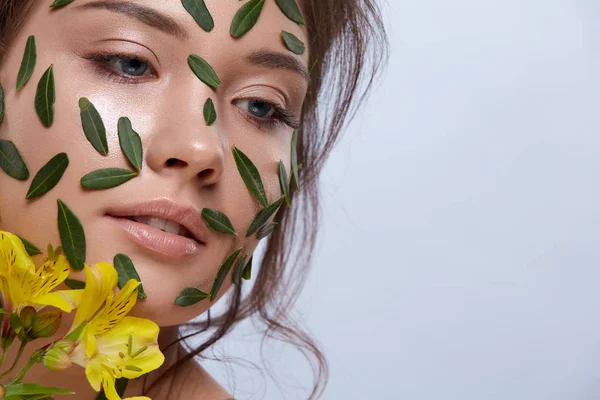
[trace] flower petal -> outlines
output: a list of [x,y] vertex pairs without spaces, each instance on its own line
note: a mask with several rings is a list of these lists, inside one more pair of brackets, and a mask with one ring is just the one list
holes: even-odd
[[112,299],[107,299],[105,307],[95,316],[88,326],[93,335],[100,335],[118,324],[135,305],[137,298],[137,288],[140,284],[140,282],[134,279],[130,279],[118,294]]
[[117,283],[118,277],[115,268],[109,263],[101,262],[91,266],[85,265],[86,283],[82,299],[75,316],[71,330],[79,326],[83,321],[90,320],[98,310],[101,305],[112,292]]
[[60,284],[69,276],[70,266],[65,256],[61,254],[56,261],[48,260],[37,270],[35,274],[27,274],[22,285],[25,293],[25,297],[28,298],[39,296],[48,293]]
[[100,391],[103,381],[103,369],[100,358],[94,358],[90,359],[86,366],[85,371],[88,381],[93,389],[98,392]]
[[79,289],[77,290],[61,290],[50,293],[31,299],[31,303],[35,304],[53,306],[65,312],[70,312],[81,303],[84,289]]

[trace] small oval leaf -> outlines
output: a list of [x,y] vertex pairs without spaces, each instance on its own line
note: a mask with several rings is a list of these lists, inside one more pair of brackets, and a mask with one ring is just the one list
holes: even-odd
[[300,55],[304,54],[305,50],[305,46],[303,42],[298,38],[294,35],[288,32],[282,30],[281,35],[284,42],[286,46],[289,50],[295,54]]
[[220,211],[208,208],[204,208],[201,214],[202,218],[205,222],[212,230],[217,232],[234,236],[238,236],[229,218],[224,214]]
[[198,24],[202,29],[208,32],[214,28],[214,22],[212,17],[204,1],[205,0],[182,0],[182,5]]
[[85,282],[83,281],[67,278],[64,282],[67,287],[74,290],[80,289],[84,289],[85,287]]
[[5,387],[5,391],[4,396],[6,398],[13,396],[26,396],[43,395],[66,394],[73,394],[74,392],[58,388],[44,386],[32,383],[13,383]]
[[258,240],[261,240],[269,236],[277,225],[277,223],[273,221],[271,221],[265,225],[257,232],[256,236]]
[[268,222],[269,218],[275,214],[283,202],[285,197],[283,197],[278,200],[267,207],[260,211],[251,223],[249,227],[247,232],[246,237],[250,237],[251,235],[255,233],[264,225]]
[[265,2],[265,0],[251,0],[242,6],[238,11],[234,17],[230,29],[230,35],[234,37],[240,37],[251,29],[256,23],[259,17]]
[[1,124],[4,118],[5,112],[5,93],[2,85],[0,82],[0,124]]
[[33,179],[25,199],[31,199],[42,196],[48,192],[58,184],[69,164],[69,160],[66,153],[59,153],[44,165],[38,172]]
[[[131,278],[141,283],[142,282],[140,277],[136,270],[134,265],[131,259],[127,255],[120,253],[114,257],[113,262],[115,268],[118,274],[118,285],[121,290]],[[143,299],[147,297],[145,293],[143,288],[143,284],[140,284],[137,289],[138,289],[137,299]]]
[[210,126],[211,125],[215,122],[216,118],[217,117],[215,108],[212,99],[208,98],[205,103],[204,105],[203,112],[206,125],[206,126]]
[[216,73],[209,63],[202,58],[193,54],[188,56],[188,64],[194,73],[199,79],[210,87],[215,89],[219,86],[221,82]]
[[247,156],[233,145],[232,147],[233,153],[237,168],[241,176],[247,187],[263,207],[267,207],[268,205],[267,197],[261,177],[257,168]]
[[142,167],[143,150],[140,136],[137,132],[133,130],[131,122],[128,117],[121,117],[118,121],[118,133],[120,146],[126,157],[134,168],[138,171],[140,171]]
[[222,263],[220,267],[216,278],[213,284],[210,297],[211,303],[216,298],[219,291],[224,281],[241,250],[241,248],[235,251]]
[[108,155],[108,147],[105,126],[100,115],[95,107],[87,98],[84,97],[79,99],[80,115],[85,136],[92,145],[101,155]]
[[53,65],[51,65],[44,73],[38,84],[35,99],[35,108],[40,120],[44,126],[49,127],[51,126],[54,120],[55,88],[53,70]]
[[66,204],[57,198],[58,208],[58,227],[62,245],[66,256],[72,268],[79,270],[83,270],[86,257],[86,241],[84,229],[78,217],[70,210]]
[[286,203],[289,208],[290,206],[290,200],[289,185],[288,174],[284,163],[280,159],[279,166],[279,178],[280,186],[282,194],[285,198]]
[[0,139],[0,168],[8,175],[18,180],[27,180],[29,177],[29,171],[17,148],[12,141]]
[[204,292],[196,288],[189,287],[182,290],[178,295],[175,300],[175,304],[184,307],[190,306],[195,304],[205,299],[210,297],[210,294]]
[[17,78],[16,91],[19,91],[28,81],[32,75],[33,71],[34,71],[37,59],[36,48],[36,43],[34,35],[28,37],[23,57],[20,68],[18,72]]
[[252,265],[253,257],[251,257],[248,262],[244,269],[243,274],[243,279],[245,280],[249,280],[251,279]]
[[55,0],[50,6],[50,8],[58,8],[64,6],[73,2],[75,0]]
[[299,7],[296,0],[276,0],[276,3],[285,16],[296,23],[302,25],[306,23],[303,17]]
[[33,256],[35,255],[42,254],[42,251],[32,243],[28,241],[20,236],[18,236],[19,238],[22,242],[25,248],[25,249],[29,256]]
[[292,175],[291,179],[290,184],[294,183],[297,189],[300,190],[299,177],[298,165],[297,148],[297,141],[298,137],[297,130],[294,130],[291,141],[291,165]]
[[238,284],[239,284],[242,278],[243,273],[247,257],[246,255],[239,259],[238,261],[233,269],[232,278],[232,283],[237,285]]
[[80,181],[82,187],[89,189],[107,189],[116,187],[130,180],[138,175],[138,173],[129,169],[115,168],[107,168],[105,169],[97,170],[85,175]]

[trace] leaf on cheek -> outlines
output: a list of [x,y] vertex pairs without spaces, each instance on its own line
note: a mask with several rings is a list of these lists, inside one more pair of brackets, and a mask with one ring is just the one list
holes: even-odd
[[241,249],[238,249],[231,254],[221,265],[219,269],[218,273],[213,285],[211,292],[210,301],[212,302],[216,298],[221,287],[233,264],[241,251]]
[[35,108],[40,120],[44,126],[49,127],[51,126],[54,120],[55,87],[54,82],[53,65],[51,65],[44,73],[38,84],[35,99]]
[[121,148],[127,158],[133,167],[138,171],[140,171],[142,167],[143,150],[140,135],[132,129],[131,121],[126,117],[121,117],[118,121],[118,135]]
[[8,175],[15,179],[23,181],[29,179],[29,170],[18,150],[12,141],[0,139],[0,168]]
[[27,83],[31,76],[35,68],[36,63],[37,59],[36,48],[36,43],[34,35],[28,37],[26,44],[25,50],[19,71],[18,70],[17,80],[16,91],[18,91]]
[[80,115],[83,129],[86,137],[95,149],[102,155],[108,155],[108,150],[106,131],[105,126],[101,117],[94,105],[85,97],[79,99]]
[[69,160],[66,153],[59,153],[40,169],[33,179],[25,199],[32,199],[44,195],[57,185],[64,174],[69,164]]

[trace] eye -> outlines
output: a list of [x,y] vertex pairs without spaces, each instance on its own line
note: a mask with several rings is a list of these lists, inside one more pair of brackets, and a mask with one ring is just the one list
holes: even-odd
[[95,62],[99,71],[118,82],[127,83],[140,83],[144,82],[145,78],[156,76],[149,62],[141,57],[131,55],[115,53],[97,53],[84,58]]
[[249,113],[255,117],[262,118],[269,118],[275,110],[272,104],[262,100],[258,99],[242,99],[237,102],[238,106],[245,108]]
[[148,62],[135,58],[126,57],[126,58],[117,59],[114,65],[122,72],[128,75],[136,76],[140,76],[144,74],[148,69]]

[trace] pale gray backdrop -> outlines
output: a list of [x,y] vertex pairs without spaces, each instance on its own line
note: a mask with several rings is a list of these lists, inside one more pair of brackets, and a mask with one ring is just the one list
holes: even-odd
[[[391,40],[391,58],[387,75],[331,157],[324,172],[324,222],[312,279],[299,303],[305,322],[321,341],[332,365],[330,384],[323,398],[327,400],[405,399],[410,400],[600,400],[600,0],[390,0],[384,8]],[[310,370],[298,355],[282,345],[266,351],[280,385],[241,364],[228,370],[210,362],[207,367],[226,385],[235,385],[236,399],[306,399],[306,391],[298,388],[310,377]],[[220,352],[259,363],[255,338],[240,330],[218,348]]]

